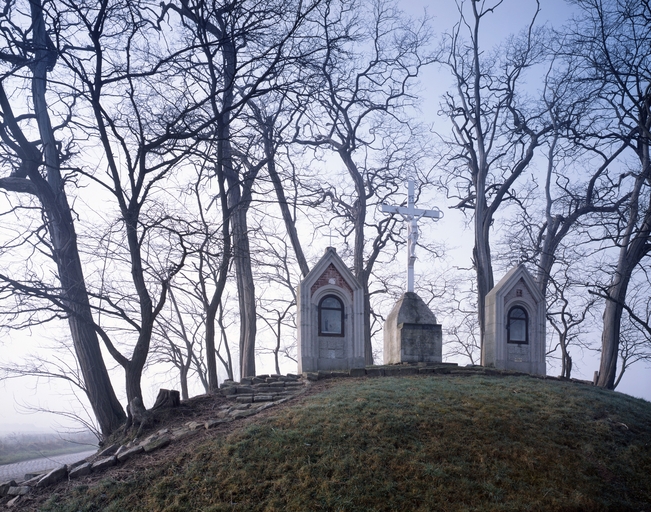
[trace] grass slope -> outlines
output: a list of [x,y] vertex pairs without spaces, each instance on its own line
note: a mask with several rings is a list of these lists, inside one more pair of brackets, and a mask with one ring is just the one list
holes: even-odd
[[377,510],[578,510],[651,510],[651,403],[584,385],[522,377],[450,376],[397,378],[342,380],[324,391],[223,438],[214,439],[187,453],[124,482],[105,480],[96,486],[79,488],[64,500],[53,496],[45,510],[78,511],[198,511],[247,510],[281,511],[330,510],[360,511]]

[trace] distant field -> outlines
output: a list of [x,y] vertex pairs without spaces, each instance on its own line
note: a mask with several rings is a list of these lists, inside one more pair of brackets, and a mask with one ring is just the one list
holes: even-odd
[[35,434],[33,435],[11,435],[0,438],[0,465],[11,464],[32,459],[86,451],[96,446],[96,439],[90,434],[77,435],[65,439],[53,434]]

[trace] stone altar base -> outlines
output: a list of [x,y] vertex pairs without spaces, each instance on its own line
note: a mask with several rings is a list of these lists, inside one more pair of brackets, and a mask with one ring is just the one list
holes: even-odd
[[384,326],[384,364],[396,364],[406,362],[415,363],[419,362],[442,363],[442,329],[435,316],[424,302],[416,293],[406,292],[398,301],[388,316]]

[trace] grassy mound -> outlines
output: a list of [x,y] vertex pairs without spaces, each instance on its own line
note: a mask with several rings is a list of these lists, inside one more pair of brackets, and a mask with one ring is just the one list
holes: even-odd
[[213,440],[161,466],[150,469],[127,481],[104,480],[97,486],[77,488],[64,502],[54,496],[45,510],[84,511],[96,510],[117,511],[210,511],[233,510],[297,511],[316,510],[483,510],[651,510],[651,404],[645,401],[583,385],[521,377],[451,376],[345,380],[334,384],[331,388],[223,438]]

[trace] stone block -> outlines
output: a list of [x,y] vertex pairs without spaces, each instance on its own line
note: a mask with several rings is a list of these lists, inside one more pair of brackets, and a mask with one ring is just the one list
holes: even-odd
[[236,399],[237,402],[240,403],[251,403],[253,400],[253,395],[251,394],[247,395],[238,395]]
[[31,487],[26,485],[23,485],[19,486],[10,486],[7,492],[7,496],[22,496],[30,493],[31,489]]
[[123,451],[116,456],[120,462],[124,462],[136,455],[143,452],[144,450],[143,446],[139,445],[128,449]]
[[330,371],[318,371],[318,379],[320,380],[327,379],[332,377],[332,372]]
[[308,381],[318,381],[319,379],[319,374],[316,372],[308,372],[304,373],[305,376]]
[[46,472],[41,471],[40,472],[30,473],[26,473],[24,476],[24,480],[23,485],[35,485],[38,481],[45,473]]
[[285,384],[285,388],[298,388],[303,387],[303,383],[298,381],[286,381]]
[[401,368],[397,366],[390,366],[384,368],[384,375],[387,376],[397,376],[401,374]]
[[246,410],[234,411],[231,415],[232,418],[235,419],[245,418],[253,415],[257,413],[257,409],[250,409]]
[[385,375],[385,371],[384,368],[371,367],[367,367],[365,370],[366,372],[366,376],[371,377],[380,377]]
[[91,462],[86,462],[69,471],[68,475],[70,479],[81,478],[79,477],[85,476],[91,473]]
[[253,385],[258,384],[263,384],[266,382],[266,378],[256,377],[253,380],[252,378],[252,383]]
[[331,373],[331,377],[334,378],[342,378],[349,377],[349,371],[334,371],[332,372]]
[[120,446],[121,445],[116,443],[111,445],[104,449],[100,452],[97,455],[98,458],[103,458],[108,456],[115,455]]
[[405,375],[415,375],[419,373],[419,367],[407,366],[405,367],[401,367],[400,370],[400,375],[404,376]]
[[247,376],[249,377],[244,377],[240,380],[240,384],[245,385],[251,385],[253,380],[254,378],[255,380],[255,376]]
[[362,377],[366,376],[366,369],[364,368],[351,368],[349,371],[349,376],[352,377]]
[[266,383],[271,384],[279,381],[277,377],[269,377],[265,379],[265,381]]
[[66,478],[68,473],[67,467],[64,465],[50,471],[42,477],[39,480],[36,485],[38,487],[45,487],[59,482]]
[[252,394],[254,391],[252,387],[250,386],[240,386],[238,387],[237,388],[237,394],[239,395],[243,395]]
[[154,440],[147,444],[143,446],[144,451],[147,453],[163,448],[170,444],[171,438],[168,434]]
[[14,487],[17,485],[15,481],[16,480],[11,480],[1,483],[0,484],[0,497],[4,496],[7,494],[8,490],[10,487]]
[[273,400],[273,395],[269,394],[265,394],[263,395],[258,395],[254,396],[253,401],[254,402],[268,402]]
[[283,381],[276,381],[278,382],[273,382],[269,384],[269,387],[272,388],[284,388],[285,386],[285,382]]
[[[198,430],[180,429],[176,430],[174,430],[171,435],[172,441],[176,441],[189,437],[198,433]],[[200,428],[204,428],[204,423],[200,423]]]
[[186,427],[187,426],[189,430],[196,430],[203,427],[204,423],[202,422],[193,421],[186,423]]
[[287,379],[293,380],[297,380],[299,379],[299,375],[288,373],[286,376]]
[[436,372],[435,368],[429,367],[421,367],[419,368],[418,369],[418,373],[421,374],[432,374],[436,373]]
[[110,456],[105,458],[97,460],[91,466],[91,471],[96,472],[102,471],[117,464],[117,456]]
[[437,367],[434,369],[434,373],[437,374],[448,374],[453,370],[449,367]]
[[218,418],[220,419],[213,419],[209,420],[204,423],[204,427],[208,430],[216,427],[221,424],[226,423],[229,421],[223,418]]
[[421,362],[442,362],[442,326],[438,324],[435,316],[421,298],[415,292],[406,292],[401,297],[387,317],[384,327],[384,364],[396,364],[404,362],[416,363]]
[[253,385],[253,387],[256,392],[260,390],[266,390],[271,388],[271,385],[266,383],[259,383],[261,384],[257,384]]
[[259,412],[271,407],[272,407],[276,404],[273,402],[265,402],[267,403],[263,403],[256,408],[256,412]]
[[75,461],[77,462],[67,464],[68,470],[68,472],[72,471],[74,469],[79,466],[84,464],[88,462],[87,459],[81,459],[83,460]]

